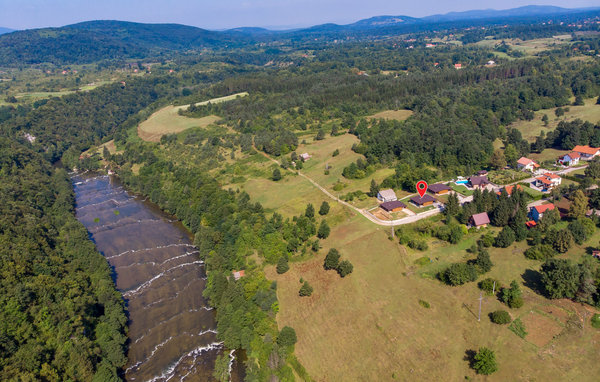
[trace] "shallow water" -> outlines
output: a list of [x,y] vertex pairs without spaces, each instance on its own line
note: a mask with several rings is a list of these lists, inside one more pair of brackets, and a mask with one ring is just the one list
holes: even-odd
[[[235,359],[234,354],[223,347],[216,337],[216,325],[213,312],[202,295],[205,286],[206,274],[189,232],[178,222],[150,203],[132,195],[114,177],[83,174],[72,177],[77,203],[77,217],[87,228],[98,249],[107,259],[114,271],[114,278],[118,290],[123,293],[129,316],[129,334],[128,362],[124,377],[130,381],[211,381],[216,357],[224,353]],[[242,365],[233,360],[231,381],[242,381]]]

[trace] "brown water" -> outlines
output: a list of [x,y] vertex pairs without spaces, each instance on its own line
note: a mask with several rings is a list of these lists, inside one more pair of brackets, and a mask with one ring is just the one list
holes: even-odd
[[130,381],[211,381],[216,357],[225,352],[230,358],[231,381],[242,380],[241,362],[234,362],[234,353],[226,350],[216,338],[216,325],[213,312],[202,295],[206,280],[204,268],[189,232],[179,223],[152,204],[128,193],[116,179],[108,176],[75,175],[73,181],[77,204],[77,217],[87,228],[98,249],[106,258],[113,269],[117,289],[123,293],[129,316],[129,334],[128,362],[124,377]]

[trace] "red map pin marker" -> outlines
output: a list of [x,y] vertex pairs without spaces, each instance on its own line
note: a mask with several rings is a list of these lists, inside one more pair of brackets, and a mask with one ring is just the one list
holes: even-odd
[[428,188],[428,184],[424,181],[420,181],[416,183],[416,189],[422,199]]

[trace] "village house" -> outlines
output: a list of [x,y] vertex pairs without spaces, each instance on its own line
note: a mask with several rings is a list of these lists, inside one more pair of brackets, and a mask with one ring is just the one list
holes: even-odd
[[454,64],[454,68],[457,69],[462,69],[462,64],[460,63],[456,63],[458,64]]
[[472,188],[478,188],[482,189],[486,187],[490,182],[488,181],[487,176],[475,176],[469,178],[469,183]]
[[593,250],[592,253],[592,257],[596,258],[596,259],[600,260],[600,251],[598,250]]
[[439,195],[446,194],[451,190],[453,190],[448,185],[440,183],[436,184],[433,184],[428,187],[428,191],[436,195]]
[[515,189],[518,190],[522,191],[523,190],[522,186],[518,184],[519,185],[513,186],[515,185],[508,185],[500,189],[495,193],[499,196],[500,196],[502,192],[502,190],[505,190],[508,195],[510,197]]
[[574,147],[572,151],[579,154],[580,155],[582,160],[590,160],[599,155],[600,155],[600,148],[594,148],[587,145],[583,146],[578,145]]
[[558,158],[558,163],[565,166],[573,166],[578,164],[581,157],[580,153],[574,152],[570,152],[570,153],[563,155]]
[[534,221],[537,223],[542,218],[544,213],[549,210],[554,210],[555,208],[554,204],[548,203],[549,204],[544,204],[532,207],[531,208],[529,213],[529,217]]
[[245,272],[244,270],[236,271],[234,270],[232,273],[235,280],[239,280],[241,278],[245,276]]
[[310,159],[311,157],[312,156],[307,153],[302,153],[301,155],[300,153],[300,158],[304,161],[306,161]]
[[560,185],[562,181],[561,177],[555,174],[551,173],[545,173],[541,176],[534,179],[533,185],[537,187],[542,189],[543,191],[547,191],[552,189]]
[[380,205],[380,208],[387,212],[398,212],[402,210],[407,207],[403,202],[397,200],[395,201],[385,202]]
[[438,200],[427,194],[426,193],[423,197],[417,196],[412,197],[410,200],[412,203],[419,207],[424,207],[432,205]]
[[392,189],[388,189],[384,190],[380,190],[377,195],[377,199],[383,202],[387,202],[396,201],[397,197],[395,193]]
[[525,157],[521,157],[517,162],[517,169],[523,171],[529,171],[533,172],[535,168],[541,167],[536,162],[530,159]]
[[469,220],[470,225],[477,228],[478,229],[482,227],[487,227],[488,224],[490,224],[490,220],[488,214],[485,212],[481,212],[483,213],[473,214]]

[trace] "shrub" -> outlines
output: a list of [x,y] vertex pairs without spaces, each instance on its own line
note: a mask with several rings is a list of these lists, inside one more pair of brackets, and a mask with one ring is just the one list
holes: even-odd
[[592,327],[597,328],[595,329],[600,329],[600,314],[597,314],[597,313],[593,315],[591,319],[591,323]]
[[431,261],[429,257],[424,256],[414,261],[415,264],[420,266],[424,266],[430,263]]
[[453,286],[461,285],[467,282],[475,281],[477,278],[477,273],[476,269],[473,265],[464,263],[454,263],[441,273],[440,278],[443,282]]
[[333,248],[329,250],[329,251],[325,258],[324,267],[326,270],[337,269],[337,268],[339,264],[340,255],[337,249]]
[[505,226],[495,239],[494,244],[494,246],[502,248],[506,248],[512,244],[515,240],[516,239],[514,231],[509,226]]
[[330,228],[325,220],[323,220],[320,225],[317,234],[318,238],[322,239],[326,239],[329,236],[330,232]]
[[338,156],[340,152],[339,153],[339,149],[337,149],[333,152],[332,156],[334,157]]
[[413,249],[421,251],[425,251],[428,249],[428,245],[426,241],[425,240],[409,239],[407,243],[408,247],[412,248]]
[[299,296],[303,297],[306,296],[310,296],[313,292],[313,288],[306,280],[301,287],[299,291]]
[[556,254],[556,252],[552,246],[548,244],[539,244],[529,248],[524,252],[524,256],[529,259],[536,260],[545,260],[554,257]]
[[480,244],[485,247],[490,247],[493,245],[494,241],[494,237],[492,233],[491,232],[485,233],[487,234],[482,235],[478,243],[482,243]]
[[[486,292],[487,295],[491,295],[496,292],[500,290],[502,287],[501,283],[497,280],[492,278],[486,278],[478,283],[478,287],[485,292]],[[495,284],[495,291],[494,288],[494,282]]]
[[280,257],[277,263],[276,270],[278,274],[282,274],[286,273],[289,269],[289,267],[287,255],[284,255]]
[[523,306],[524,302],[522,297],[522,293],[518,284],[514,279],[511,283],[509,288],[502,288],[500,299],[505,303],[511,308],[519,308]]
[[353,272],[353,266],[348,260],[344,260],[339,263],[337,270],[338,274],[342,277],[344,277]]
[[479,350],[479,352],[475,355],[474,360],[473,368],[477,371],[478,374],[489,375],[493,373],[498,370],[497,361],[496,363],[495,353],[491,350],[484,347]]
[[319,214],[323,216],[328,214],[330,210],[330,205],[325,201],[324,200],[320,207],[319,212]]
[[430,308],[430,304],[426,301],[422,300],[419,300],[419,304],[425,308]]
[[490,314],[490,318],[493,323],[500,324],[507,324],[511,322],[512,321],[510,315],[507,311],[503,310],[498,310],[491,313]]
[[522,322],[519,318],[518,318],[513,321],[509,327],[509,329],[515,333],[517,335],[522,338],[525,338],[528,333],[527,332],[525,327]]
[[282,328],[282,329],[279,333],[278,337],[277,338],[277,344],[284,347],[291,346],[292,346],[297,342],[297,338],[296,333],[294,329],[288,326],[286,326]]
[[489,254],[487,250],[483,248],[479,250],[477,257],[473,262],[476,267],[477,267],[478,273],[482,274],[485,273],[489,272],[493,266],[493,264],[490,258]]
[[274,181],[278,181],[282,179],[282,175],[280,170],[278,168],[274,170],[272,174],[272,180]]

